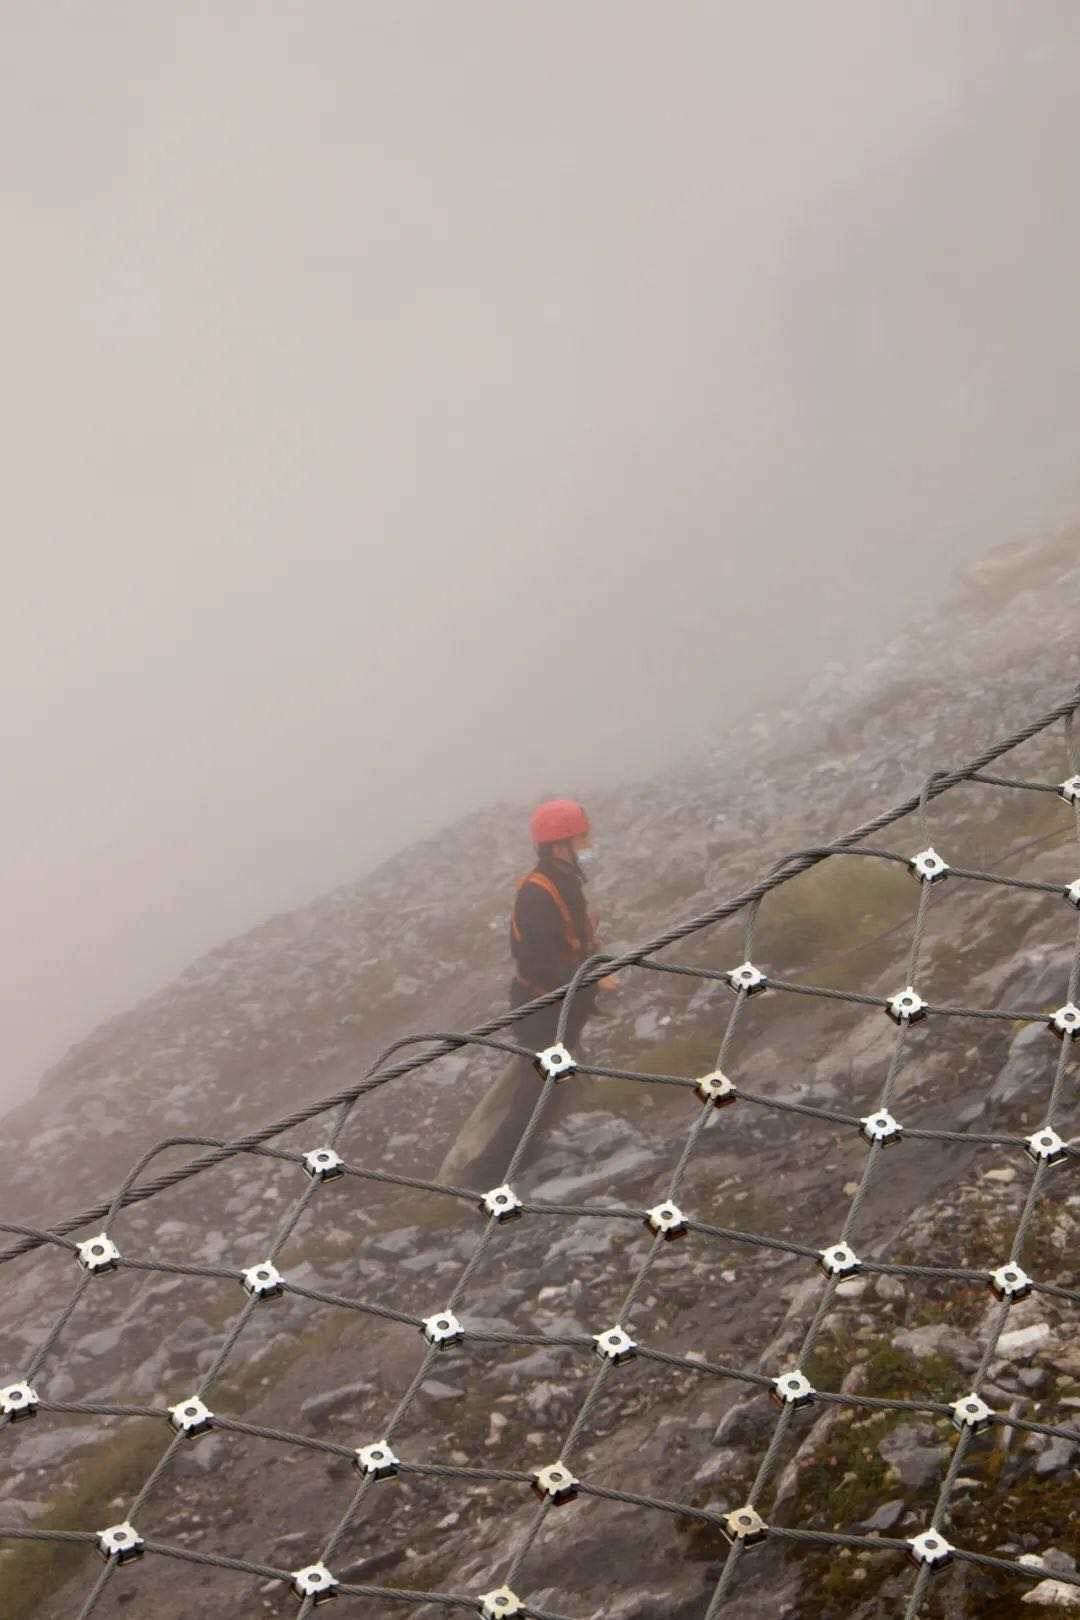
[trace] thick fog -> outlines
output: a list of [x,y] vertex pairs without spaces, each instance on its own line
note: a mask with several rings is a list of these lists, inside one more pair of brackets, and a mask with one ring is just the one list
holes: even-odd
[[589,787],[658,768],[746,707],[789,700],[820,661],[859,658],[915,611],[957,559],[1077,514],[1080,399],[1080,12],[1072,0],[774,0],[771,4],[580,0],[229,0],[180,4],[15,0],[0,19],[5,493],[3,870],[6,1097],[31,1083],[70,1043],[226,937],[357,875],[400,844],[479,804]]

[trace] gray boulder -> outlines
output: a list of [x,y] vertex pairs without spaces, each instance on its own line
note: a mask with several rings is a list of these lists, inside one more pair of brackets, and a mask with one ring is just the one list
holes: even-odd
[[940,1323],[898,1332],[893,1341],[896,1347],[921,1358],[935,1354],[947,1356],[964,1369],[969,1370],[976,1368],[979,1361],[979,1349],[975,1341],[948,1324]]
[[902,1484],[909,1490],[919,1490],[940,1474],[947,1457],[947,1449],[942,1444],[933,1444],[934,1432],[932,1425],[918,1422],[901,1422],[883,1437],[878,1446],[879,1455],[895,1470]]

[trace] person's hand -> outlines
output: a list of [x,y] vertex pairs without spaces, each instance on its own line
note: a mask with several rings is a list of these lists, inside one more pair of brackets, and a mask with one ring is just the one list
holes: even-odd
[[619,976],[615,974],[609,974],[597,981],[597,988],[604,991],[613,991],[619,989],[621,982]]

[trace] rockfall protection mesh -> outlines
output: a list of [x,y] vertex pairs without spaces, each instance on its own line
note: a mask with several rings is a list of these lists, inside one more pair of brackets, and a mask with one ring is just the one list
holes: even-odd
[[[610,1500],[714,1526],[728,1546],[701,1620],[721,1616],[743,1560],[759,1542],[892,1552],[914,1565],[904,1620],[915,1620],[935,1571],[953,1558],[1032,1582],[1048,1572],[951,1544],[940,1528],[975,1433],[990,1426],[1076,1440],[1078,1431],[991,1410],[981,1395],[1012,1303],[1032,1291],[1080,1305],[1080,1292],[1028,1277],[1020,1264],[1050,1166],[1080,1157],[1053,1129],[1080,1020],[1080,880],[1059,885],[948,866],[932,849],[926,826],[927,804],[963,781],[1060,796],[1070,805],[1080,844],[1080,766],[1071,733],[1080,692],[958,769],[933,773],[921,793],[831,843],[786,856],[748,891],[622,955],[594,957],[564,986],[464,1034],[425,1033],[397,1041],[380,1055],[363,1081],[235,1141],[172,1136],[142,1155],[109,1202],[58,1221],[49,1231],[6,1220],[0,1229],[19,1238],[0,1254],[0,1265],[47,1244],[69,1251],[80,1268],[71,1295],[26,1365],[0,1369],[0,1428],[37,1412],[138,1417],[162,1427],[163,1451],[120,1521],[97,1531],[0,1527],[0,1542],[84,1543],[104,1560],[77,1612],[80,1620],[93,1614],[119,1566],[144,1553],[286,1583],[297,1595],[301,1620],[327,1595],[378,1598],[395,1614],[429,1604],[491,1616],[566,1620],[528,1602],[530,1552],[552,1506],[572,1495]],[[211,1394],[252,1315],[266,1298],[280,1292],[415,1327],[426,1341],[413,1376],[380,1430],[349,1448],[312,1435],[270,1428],[212,1411]],[[635,1356],[700,1376],[769,1391],[777,1403],[777,1420],[743,1507],[725,1514],[573,1476],[572,1463],[597,1398],[625,1361]],[[315,1561],[298,1571],[158,1540],[149,1533],[154,1488],[180,1450],[214,1428],[348,1460],[358,1471],[335,1524],[311,1542]],[[874,1412],[904,1412],[951,1419],[958,1435],[929,1521],[918,1535],[901,1539],[770,1525],[765,1499],[794,1410],[814,1403]],[[464,1189],[347,1162],[337,1152],[354,1110],[366,1095],[421,1066],[470,1045],[538,1059],[536,1104],[499,1189]],[[483,1212],[474,1247],[450,1293],[428,1318],[301,1284],[278,1273],[275,1261],[326,1180],[342,1175],[441,1194]],[[101,1288],[116,1268],[243,1284],[247,1296],[216,1355],[186,1400],[146,1406],[50,1399],[45,1369],[88,1290]],[[586,1393],[551,1463],[540,1471],[428,1463],[393,1454],[394,1437],[447,1342],[569,1347],[596,1359]],[[685,1232],[802,1258],[822,1271],[820,1297],[793,1363],[772,1376],[694,1356],[678,1356],[633,1336],[635,1307],[664,1242]],[[705,1127],[723,1123],[727,1104],[818,1119],[862,1135],[867,1147],[864,1171],[829,1248],[822,1250],[778,1237],[701,1222],[677,1205],[687,1167]],[[887,1399],[813,1388],[804,1373],[839,1283],[856,1272],[992,1288],[999,1302],[970,1388],[950,1402]],[[1033,1168],[1010,1249],[993,1271],[909,1265],[859,1257],[851,1243],[853,1228],[884,1151],[900,1138],[1021,1149]],[[776,979],[752,962],[754,924],[768,893],[822,861],[841,858],[902,863],[918,881],[904,986],[889,999]],[[686,1138],[653,1209],[531,1200],[515,1187],[516,1173],[556,1085],[576,1073],[687,1089],[698,1097]],[[396,1474],[490,1483],[539,1497],[483,1592],[420,1591],[338,1580],[334,1557],[363,1515],[367,1496]],[[1056,1010],[943,1006],[926,1003],[917,989],[928,908],[944,880],[1001,885],[1066,901],[1079,910],[1070,971]],[[592,1337],[497,1331],[469,1324],[467,1288],[509,1214],[555,1215],[648,1225],[652,1236],[613,1322],[597,1322]],[[1061,1040],[1041,1126],[1029,1137],[920,1129],[895,1119],[890,1108],[911,1027],[927,1017],[1041,1022]],[[844,1000],[892,1018],[896,1034],[876,1108],[865,1117],[771,1098],[747,1090],[723,1072],[727,1054],[747,1000],[762,991]],[[588,1063],[580,1052],[566,1059],[563,1041],[574,998],[604,975],[627,967],[727,983],[733,999],[713,1071],[708,1076],[656,1075]],[[241,1153],[269,1158],[304,1182],[265,1254],[244,1270],[135,1257],[114,1240],[121,1211]],[[746,920],[746,962],[727,971],[654,960],[657,952],[742,911]],[[985,767],[1056,722],[1063,720],[1069,779],[1058,784],[990,776]],[[536,1011],[561,1002],[555,1045],[543,1056],[495,1035]],[[926,848],[910,856],[867,845],[866,839],[914,811],[920,815]],[[304,1155],[269,1146],[275,1137],[325,1113],[334,1116],[323,1140]],[[181,1145],[207,1150],[167,1173],[141,1180],[157,1156]],[[78,1241],[68,1234],[100,1223],[104,1229]],[[1080,1588],[1080,1577],[1054,1573],[1057,1580]]]

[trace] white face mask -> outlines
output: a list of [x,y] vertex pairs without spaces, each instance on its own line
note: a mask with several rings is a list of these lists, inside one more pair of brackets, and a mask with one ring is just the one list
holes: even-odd
[[595,858],[595,851],[589,847],[576,851],[576,858],[579,866],[588,867],[594,864]]

